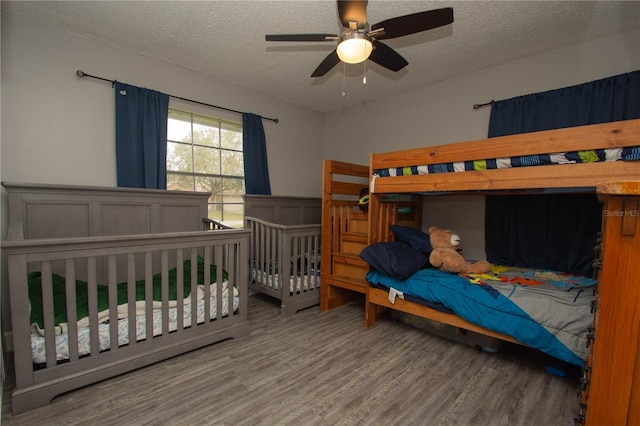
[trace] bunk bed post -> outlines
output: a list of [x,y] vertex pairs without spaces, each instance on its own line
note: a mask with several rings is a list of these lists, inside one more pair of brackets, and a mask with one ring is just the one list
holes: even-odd
[[[380,221],[380,195],[375,192],[375,180],[373,177],[373,173],[372,162],[370,158],[369,175],[369,200],[368,219],[369,221],[368,244],[371,244],[380,241],[380,236],[378,232],[378,228]],[[369,158],[373,157],[372,153]]]
[[[331,273],[331,257],[333,236],[332,215],[332,210],[331,199],[332,201],[331,186],[332,175],[331,170],[331,160],[323,159],[323,166],[322,199],[321,222],[322,226],[321,231],[321,277],[328,277]],[[330,289],[329,285],[324,285],[321,280],[321,298],[320,311],[327,311],[329,308],[328,304]]]

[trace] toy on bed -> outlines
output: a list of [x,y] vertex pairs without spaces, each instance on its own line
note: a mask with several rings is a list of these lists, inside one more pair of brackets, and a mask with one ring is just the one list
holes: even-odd
[[473,273],[477,274],[486,273],[491,270],[491,265],[485,260],[481,260],[474,263],[466,261],[462,255],[455,249],[459,246],[461,239],[457,234],[450,230],[439,229],[435,226],[428,228],[430,242],[432,250],[429,256],[429,261],[431,265],[441,270],[452,273],[467,274]]

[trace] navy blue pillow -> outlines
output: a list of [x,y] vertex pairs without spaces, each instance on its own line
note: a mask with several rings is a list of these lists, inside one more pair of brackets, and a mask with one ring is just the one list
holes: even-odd
[[374,243],[364,248],[359,256],[368,263],[371,267],[384,274],[398,279],[403,280],[412,275],[424,267],[428,265],[428,257],[424,254],[416,250],[400,241]]
[[390,229],[393,233],[396,240],[403,242],[407,244],[414,249],[426,254],[430,254],[433,249],[432,248],[429,235],[416,228],[391,224]]

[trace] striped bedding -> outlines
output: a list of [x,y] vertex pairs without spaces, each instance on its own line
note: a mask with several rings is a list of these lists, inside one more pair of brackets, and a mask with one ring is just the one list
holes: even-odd
[[374,177],[386,177],[453,172],[475,171],[544,165],[586,163],[616,161],[640,161],[640,145],[631,147],[600,149],[592,150],[522,156],[447,163],[374,170]]
[[[31,334],[32,361],[36,364],[46,363],[46,344],[45,337],[34,328]],[[69,333],[63,332],[55,336],[55,343],[56,359],[59,361],[69,359]],[[78,344],[79,356],[90,355],[90,329],[88,325],[78,329]],[[105,351],[111,347],[110,324],[106,321],[98,324],[99,351]],[[125,317],[118,320],[118,347],[129,343],[129,319]],[[136,339],[140,341],[146,339],[146,317],[144,313],[136,316]],[[153,313],[153,336],[163,335],[162,323],[163,317],[163,309],[155,309]],[[175,331],[177,327],[178,307],[172,307],[167,310],[169,325],[169,332]],[[212,284],[210,300],[210,318],[217,318],[216,284]],[[229,312],[228,284],[224,281],[222,295],[222,316],[227,316]],[[202,297],[197,303],[197,320],[199,324],[204,322],[206,305]],[[186,303],[183,310],[183,327],[191,327],[191,303]],[[234,286],[233,291],[233,301],[232,312],[237,311],[239,304],[239,292]]]

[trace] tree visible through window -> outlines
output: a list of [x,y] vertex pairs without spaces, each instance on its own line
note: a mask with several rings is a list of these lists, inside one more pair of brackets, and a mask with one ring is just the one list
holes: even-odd
[[243,215],[244,173],[242,143],[242,124],[176,110],[170,108],[168,124],[167,159],[167,190],[204,191],[213,193],[209,199],[209,218],[222,221],[231,226],[243,227]]

